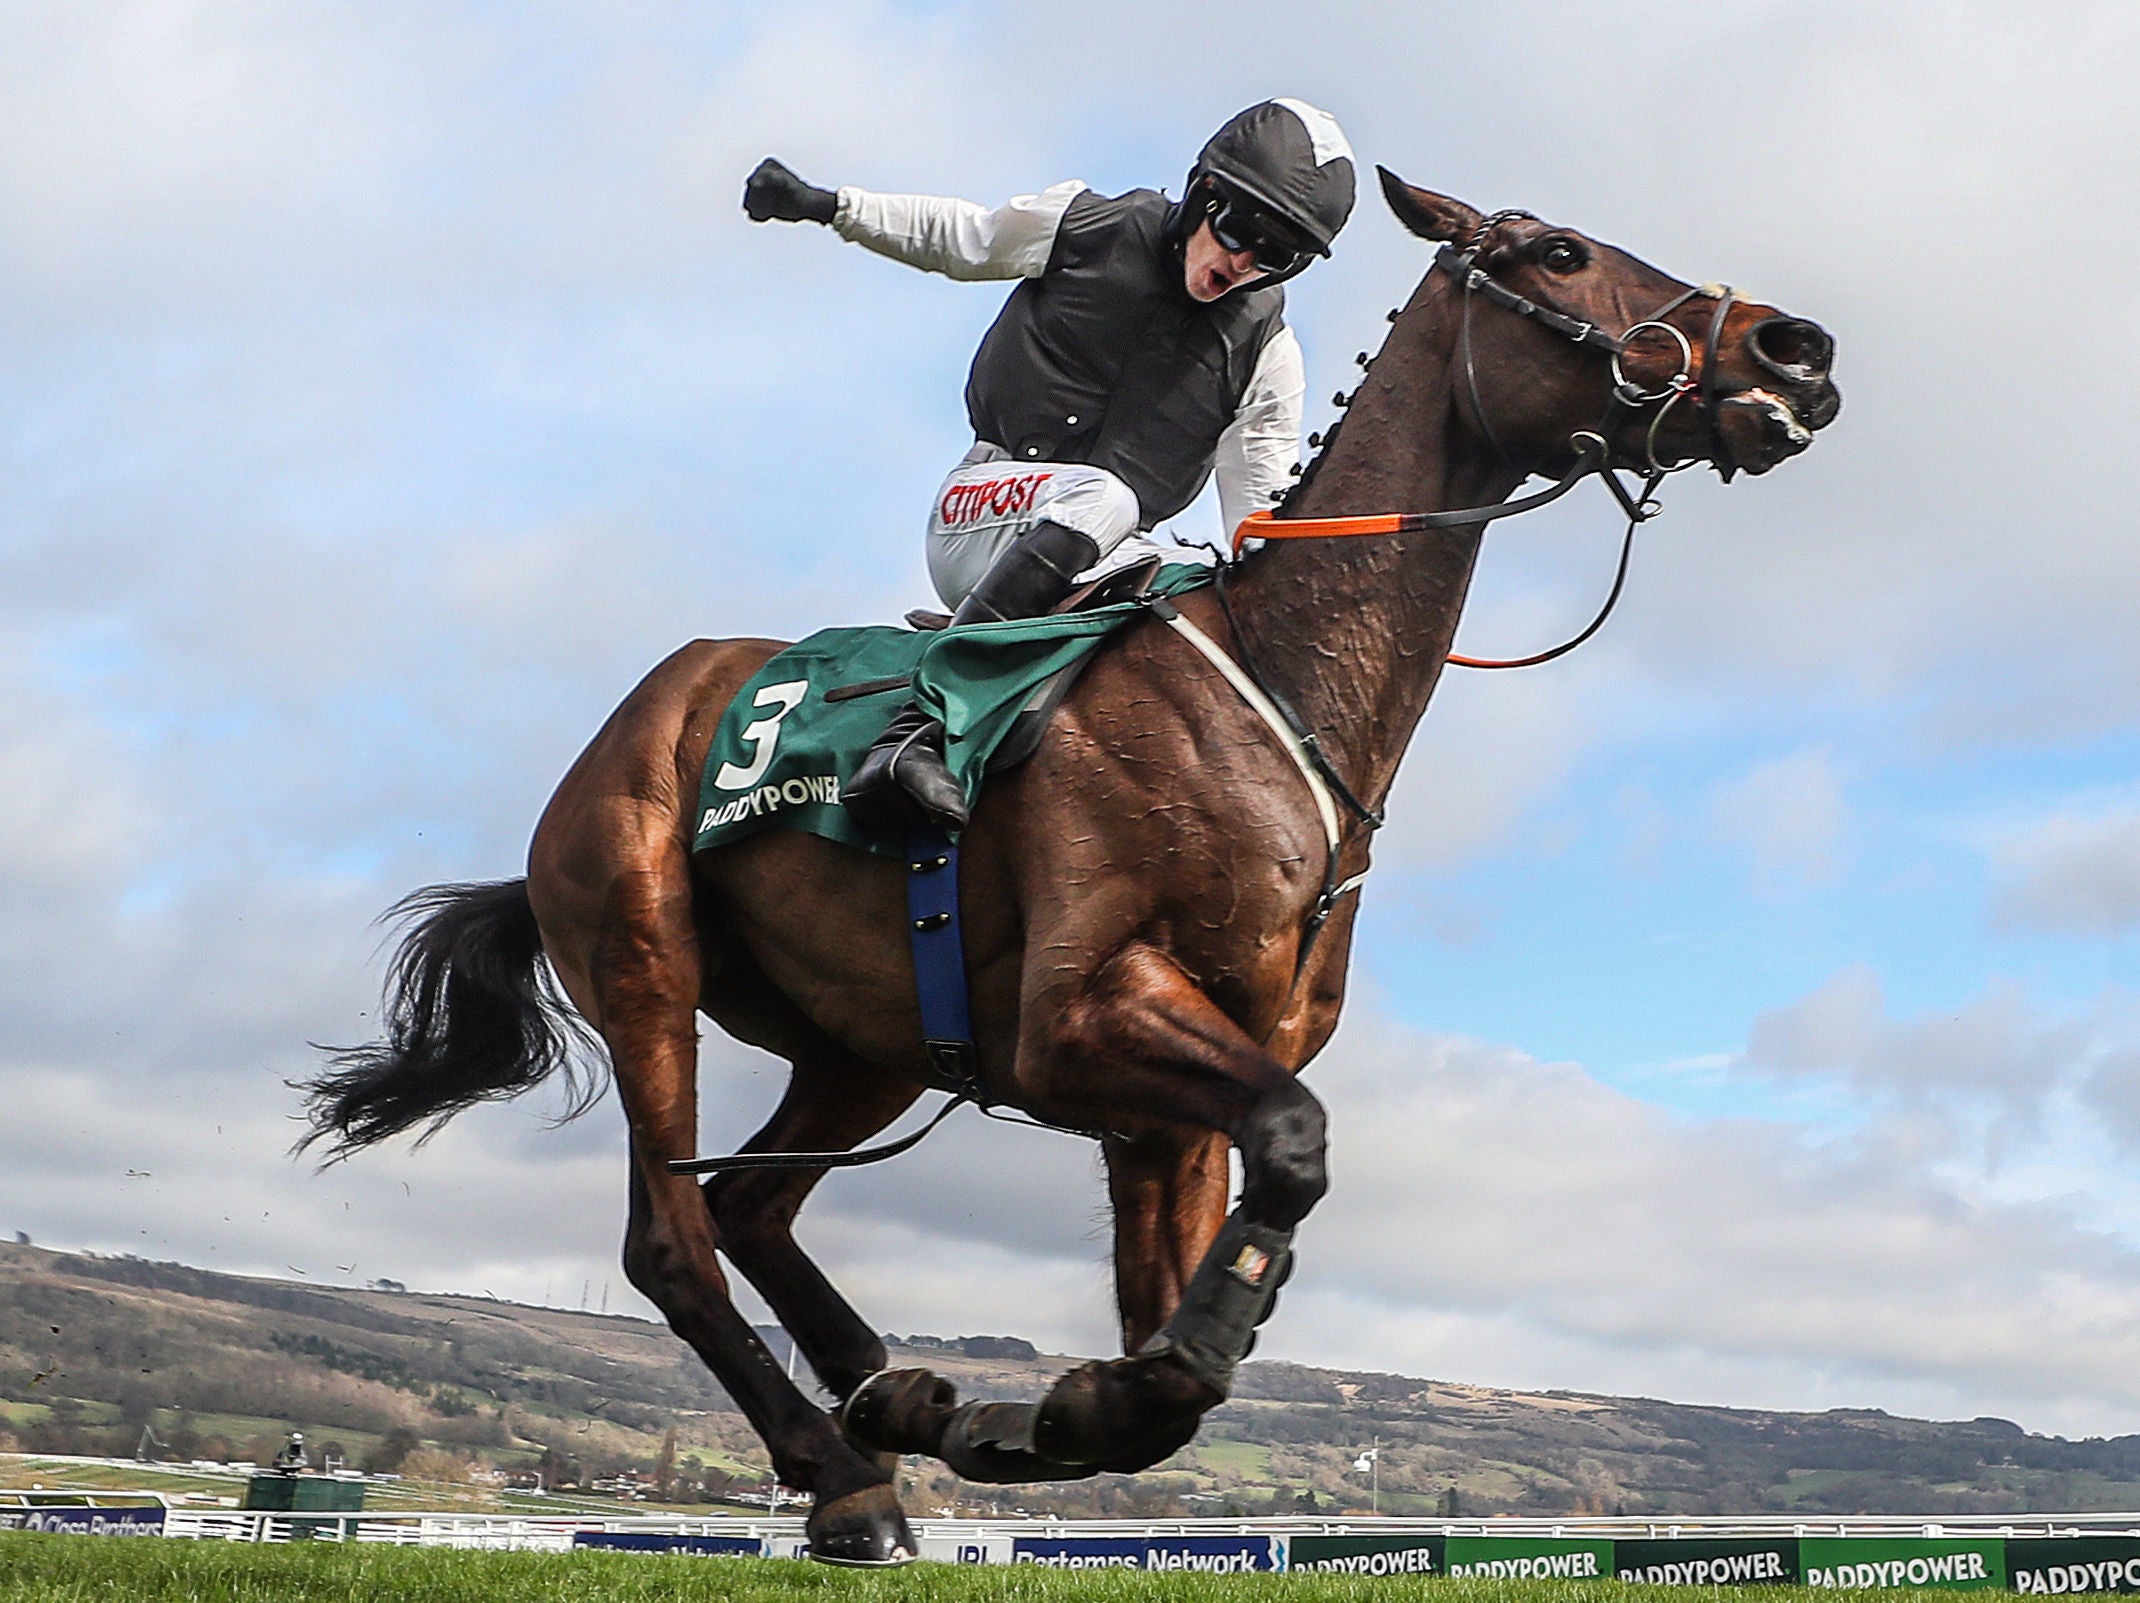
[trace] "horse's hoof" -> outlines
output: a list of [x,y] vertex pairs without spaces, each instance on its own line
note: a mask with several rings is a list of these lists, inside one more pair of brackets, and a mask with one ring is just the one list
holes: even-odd
[[945,1427],[957,1407],[957,1394],[952,1384],[924,1368],[881,1370],[865,1378],[838,1411],[839,1424],[853,1441],[880,1452],[937,1456]]
[[1089,1362],[1061,1377],[1037,1406],[1031,1433],[1032,1448],[1047,1458],[1090,1465],[1092,1472],[1136,1473],[1162,1462],[1194,1437],[1202,1416],[1224,1399],[1169,1353],[1147,1352],[1119,1359]]
[[880,1568],[899,1567],[916,1561],[918,1546],[891,1485],[874,1485],[814,1507],[806,1523],[806,1555],[814,1561],[837,1566]]

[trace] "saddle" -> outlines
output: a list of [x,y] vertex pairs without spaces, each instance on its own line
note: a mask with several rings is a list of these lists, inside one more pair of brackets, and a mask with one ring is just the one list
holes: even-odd
[[[1046,615],[1054,616],[1135,599],[1147,591],[1164,565],[1164,559],[1156,555],[1091,581],[1073,590]],[[935,632],[948,628],[952,622],[951,614],[923,609],[915,609],[904,613],[904,621],[916,631]]]
[[[1042,681],[1023,704],[1014,723],[986,764],[984,774],[990,778],[1012,770],[1031,757],[1051,720],[1091,659],[1088,654]],[[1154,556],[1080,586],[1048,613],[1049,617],[1131,601],[1147,592],[1164,564],[1162,557]],[[917,609],[906,612],[904,621],[916,631],[937,632],[949,627],[953,619],[946,613]]]

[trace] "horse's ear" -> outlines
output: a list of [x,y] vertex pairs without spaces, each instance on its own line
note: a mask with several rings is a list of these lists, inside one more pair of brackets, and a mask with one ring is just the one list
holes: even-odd
[[1410,185],[1386,168],[1378,165],[1377,170],[1386,201],[1399,220],[1414,234],[1430,240],[1451,241],[1468,236],[1482,220],[1482,214],[1461,201]]

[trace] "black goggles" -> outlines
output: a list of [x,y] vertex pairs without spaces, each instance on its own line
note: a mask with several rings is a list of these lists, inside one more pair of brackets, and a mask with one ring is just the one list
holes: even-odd
[[1231,253],[1250,252],[1258,269],[1271,274],[1289,272],[1301,262],[1304,252],[1270,232],[1270,222],[1264,215],[1239,202],[1221,197],[1211,203],[1207,218],[1214,238],[1221,247]]

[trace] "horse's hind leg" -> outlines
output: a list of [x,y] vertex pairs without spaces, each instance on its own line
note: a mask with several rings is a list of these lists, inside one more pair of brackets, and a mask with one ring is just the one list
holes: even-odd
[[[791,1227],[800,1207],[827,1171],[822,1168],[769,1168],[726,1172],[706,1181],[703,1194],[725,1254],[762,1295],[828,1390],[843,1400],[886,1361],[882,1341],[795,1242]],[[798,1020],[796,1029],[814,1038],[785,1048],[795,1070],[782,1101],[768,1122],[740,1150],[749,1153],[845,1152],[886,1128],[913,1104],[923,1088],[879,1071]]]
[[916,1552],[887,1468],[846,1441],[830,1417],[803,1397],[730,1300],[712,1217],[691,1178],[668,1173],[667,1162],[696,1155],[696,1002],[700,979],[698,942],[690,920],[688,890],[654,874],[620,875],[611,885],[591,977],[631,1132],[630,1213],[624,1257],[627,1276],[664,1314],[672,1328],[700,1355],[767,1444],[779,1479],[814,1496],[807,1528],[812,1557],[847,1563],[903,1562]]

